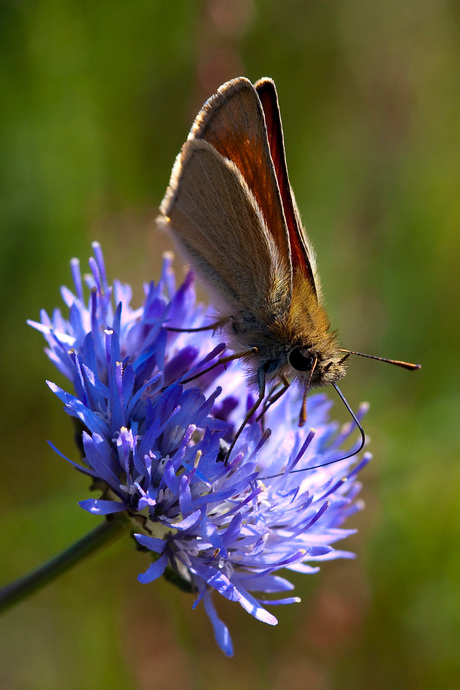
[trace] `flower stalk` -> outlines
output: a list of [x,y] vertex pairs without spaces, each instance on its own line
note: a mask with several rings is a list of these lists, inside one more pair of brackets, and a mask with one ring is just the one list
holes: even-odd
[[0,614],[28,597],[44,587],[72,568],[78,563],[125,534],[130,525],[130,520],[118,518],[117,519],[105,520],[88,534],[67,549],[38,568],[8,585],[0,589]]

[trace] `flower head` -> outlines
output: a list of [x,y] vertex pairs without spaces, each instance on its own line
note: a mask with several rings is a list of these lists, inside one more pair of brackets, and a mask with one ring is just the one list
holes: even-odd
[[[202,600],[212,622],[218,644],[227,655],[233,654],[229,631],[217,614],[212,601],[213,590],[240,605],[255,618],[272,625],[278,622],[265,606],[297,602],[298,598],[286,595],[294,586],[278,573],[281,569],[314,574],[322,560],[354,556],[331,546],[354,531],[340,528],[346,518],[359,509],[357,473],[369,459],[368,455],[356,466],[352,457],[312,470],[307,469],[343,457],[343,445],[352,428],[341,429],[327,417],[332,403],[321,393],[309,398],[308,423],[314,430],[298,427],[299,392],[292,387],[264,414],[264,427],[272,430],[271,437],[256,420],[246,425],[227,462],[228,445],[253,401],[253,393],[247,390],[243,365],[238,361],[217,367],[187,383],[181,383],[216,361],[226,347],[209,331],[191,332],[167,330],[200,328],[211,322],[204,307],[196,304],[191,272],[176,290],[170,255],[165,256],[160,281],[145,286],[144,304],[138,309],[131,308],[131,288],[116,281],[108,285],[101,248],[94,242],[94,256],[90,260],[91,273],[83,281],[77,260],[72,261],[74,292],[61,288],[68,313],[55,310],[51,317],[42,311],[40,323],[29,322],[43,333],[48,345],[47,354],[73,386],[72,394],[49,381],[50,388],[64,404],[66,412],[77,420],[81,427],[82,461],[71,463],[90,478],[102,496],[81,501],[80,505],[92,514],[107,516],[123,513],[132,519],[138,544],[153,555],[151,564],[138,580],[147,584],[163,574],[196,594],[196,605]],[[84,281],[91,292],[85,299]]]

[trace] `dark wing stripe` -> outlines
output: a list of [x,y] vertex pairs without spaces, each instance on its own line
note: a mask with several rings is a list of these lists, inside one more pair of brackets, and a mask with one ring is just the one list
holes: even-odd
[[289,180],[285,154],[283,132],[276,88],[274,82],[270,79],[264,78],[255,83],[255,87],[263,108],[270,150],[279,188],[289,235],[292,265],[294,270],[300,270],[310,282],[316,295],[318,291],[315,278],[314,259],[305,239],[298,211]]

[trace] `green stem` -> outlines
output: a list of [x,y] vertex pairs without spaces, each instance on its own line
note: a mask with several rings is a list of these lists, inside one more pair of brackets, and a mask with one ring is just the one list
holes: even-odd
[[131,524],[128,520],[118,518],[111,520],[106,520],[91,532],[60,554],[32,572],[0,589],[0,612],[4,611],[54,580],[77,563],[117,538],[121,537],[129,528]]

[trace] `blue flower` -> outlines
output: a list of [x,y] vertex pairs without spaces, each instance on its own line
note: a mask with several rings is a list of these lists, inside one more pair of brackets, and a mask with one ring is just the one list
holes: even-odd
[[[330,400],[322,393],[309,397],[308,428],[298,428],[299,392],[293,387],[264,414],[265,433],[258,420],[246,425],[227,463],[228,445],[254,399],[246,387],[243,365],[238,361],[219,366],[187,383],[180,383],[216,362],[226,346],[211,331],[175,332],[167,328],[192,329],[212,323],[212,314],[196,302],[191,272],[176,290],[171,255],[165,255],[160,281],[145,286],[144,304],[138,309],[131,308],[131,288],[116,281],[109,286],[100,245],[93,243],[94,255],[90,260],[91,274],[82,279],[77,259],[71,263],[75,292],[61,288],[67,314],[56,309],[51,317],[42,311],[40,323],[29,322],[45,336],[48,356],[74,387],[72,394],[53,383],[47,383],[63,403],[66,412],[80,423],[82,459],[71,464],[92,479],[92,485],[101,491],[100,497],[84,499],[79,505],[94,515],[111,516],[122,513],[130,517],[138,545],[152,556],[152,562],[138,580],[147,584],[163,575],[196,594],[195,606],[202,600],[221,649],[230,656],[233,652],[229,631],[217,614],[211,597],[214,589],[229,600],[236,601],[256,619],[272,625],[278,621],[265,607],[300,601],[288,594],[294,587],[279,571],[317,572],[319,562],[335,558],[351,558],[354,554],[334,549],[332,544],[354,532],[341,527],[346,518],[362,507],[356,499],[360,486],[355,477],[370,458],[369,454],[357,465],[352,457],[308,471],[309,467],[326,464],[344,455],[343,444],[353,430],[329,421]],[[85,297],[84,281],[89,289],[89,298]]]

